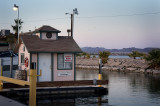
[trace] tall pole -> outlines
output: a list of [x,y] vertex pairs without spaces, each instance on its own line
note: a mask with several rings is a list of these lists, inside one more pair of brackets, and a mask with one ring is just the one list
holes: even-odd
[[71,37],[73,37],[73,16],[75,15],[71,14]]
[[18,34],[18,45],[19,43],[19,5],[18,8],[18,26],[17,24],[18,28],[17,32]]
[[76,7],[74,10],[73,8],[73,13],[72,14],[68,13],[66,13],[66,15],[69,14],[71,15],[71,37],[73,37],[73,33],[74,21],[74,14],[77,14],[78,16],[78,12]]
[[[102,80],[102,59],[99,59],[99,72],[98,79],[101,80]],[[97,85],[100,87],[101,87],[101,85]]]
[[11,57],[10,58],[10,78],[12,78],[12,74],[13,66],[13,52],[11,48],[10,53]]

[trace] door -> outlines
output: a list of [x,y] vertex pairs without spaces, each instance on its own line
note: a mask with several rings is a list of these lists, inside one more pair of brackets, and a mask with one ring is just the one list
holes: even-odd
[[51,81],[51,53],[39,53],[39,74],[40,72],[40,68],[42,71],[42,76],[39,77],[39,82],[47,81]]

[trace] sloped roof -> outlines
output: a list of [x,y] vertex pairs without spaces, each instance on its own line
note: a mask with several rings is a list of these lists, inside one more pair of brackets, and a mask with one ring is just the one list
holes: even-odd
[[38,37],[39,36],[33,35],[21,35],[21,38],[26,47],[29,53],[30,52],[54,52],[61,53],[66,52],[64,53],[74,52],[79,53],[77,52],[82,52],[80,48],[77,44],[72,37],[64,36],[60,36],[59,35],[58,40],[43,40]]
[[59,33],[62,32],[52,27],[47,25],[43,25],[43,26],[39,28],[32,32],[38,33],[37,32],[45,31],[43,32],[55,32]]

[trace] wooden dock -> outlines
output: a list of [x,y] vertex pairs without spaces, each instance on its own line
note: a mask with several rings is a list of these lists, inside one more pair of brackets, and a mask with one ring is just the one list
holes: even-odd
[[[94,80],[77,80],[75,81],[60,81],[46,82],[37,82],[37,87],[62,87],[66,86],[64,87],[69,86],[85,86],[96,85],[94,84],[99,85],[107,85],[108,84],[108,80],[96,80],[96,84]],[[17,88],[29,88],[29,86],[25,85],[27,86],[22,86],[11,83],[4,83],[3,86],[4,89]]]
[[[63,81],[45,82],[37,82],[37,88],[36,93],[37,97],[37,101],[38,105],[39,103],[41,104],[43,100],[50,100],[50,101],[52,104],[54,100],[55,102],[56,103],[57,103],[55,100],[66,100],[67,103],[68,101],[68,97],[74,103],[75,98],[95,97],[100,97],[108,94],[108,89],[103,87],[99,87],[96,85],[106,85],[108,84],[108,80],[96,80],[98,81],[92,80],[79,80],[77,81]],[[3,86],[4,90],[2,91],[0,91],[0,95],[7,97],[20,102],[26,105],[28,105],[29,99],[29,86],[22,86],[10,83],[3,83]]]
[[[67,99],[73,100],[73,101],[77,98],[81,98],[96,97],[100,97],[104,95],[107,95],[108,93],[108,89],[103,87],[69,87],[65,88],[38,88],[37,91],[37,97],[36,101],[37,99],[37,104],[42,103],[44,101],[49,100],[51,102],[55,101],[56,104],[57,102],[57,100],[66,100],[66,102],[68,101]],[[0,95],[5,96],[5,97],[13,99],[13,100],[21,102],[23,104],[28,105],[29,99],[29,89],[27,88],[23,88],[21,89],[12,89],[5,91],[0,92]],[[103,101],[104,103],[109,102],[107,101]]]

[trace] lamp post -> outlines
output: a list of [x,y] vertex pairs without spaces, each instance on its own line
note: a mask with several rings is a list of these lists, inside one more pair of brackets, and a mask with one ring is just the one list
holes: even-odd
[[[15,4],[14,3],[13,9],[14,11],[18,11],[18,21],[17,25],[18,29],[17,27],[18,31],[17,29],[18,39],[18,45],[19,43],[19,6],[18,6]],[[12,77],[13,64],[13,50],[11,48],[10,52],[11,56],[10,61],[11,59],[10,64],[10,76],[12,79],[13,75]]]
[[71,13],[66,13],[67,16],[67,14],[71,15],[71,37],[73,37],[73,32],[74,20],[74,14],[77,14],[78,16],[78,12],[76,7],[74,10],[73,8],[73,13],[69,14]]
[[14,11],[18,11],[18,23],[17,24],[18,28],[17,32],[18,36],[18,45],[19,43],[19,5],[18,7],[15,3],[13,9]]

